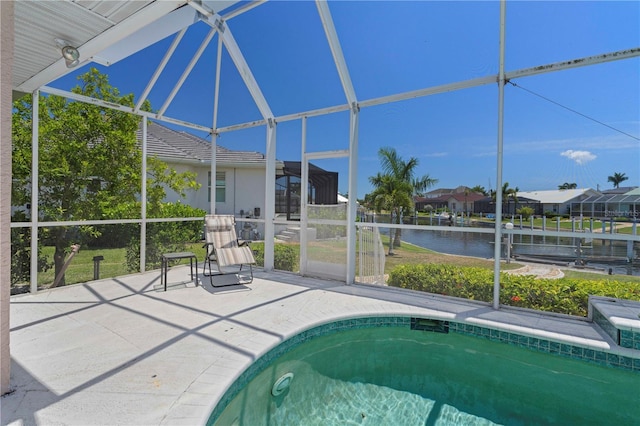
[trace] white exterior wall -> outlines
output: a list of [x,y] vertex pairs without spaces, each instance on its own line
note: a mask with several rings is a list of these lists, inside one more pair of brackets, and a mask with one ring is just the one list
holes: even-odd
[[265,187],[264,183],[265,177],[265,170],[260,168],[254,169],[236,169],[235,174],[235,209],[231,211],[239,214],[240,210],[249,211],[252,215],[255,207],[260,208],[260,217],[264,218],[265,208]]
[[[264,177],[265,169],[260,167],[241,168],[237,167],[226,167],[218,164],[217,173],[225,172],[225,186],[226,192],[225,201],[216,203],[216,210],[218,214],[230,214],[239,215],[240,210],[253,214],[254,208],[259,207],[262,218],[264,214]],[[180,172],[188,171],[197,173],[197,181],[201,186],[198,191],[186,191],[186,198],[182,199],[177,193],[171,190],[167,190],[166,201],[173,202],[179,201],[190,206],[209,211],[208,184],[208,174],[210,170],[208,165],[194,167],[189,165],[169,162],[169,166]],[[212,179],[212,185],[215,185],[215,179]]]

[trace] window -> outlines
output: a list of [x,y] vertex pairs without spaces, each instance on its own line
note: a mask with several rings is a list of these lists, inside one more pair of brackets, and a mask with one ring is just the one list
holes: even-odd
[[[226,199],[226,179],[225,172],[216,172],[216,186],[215,190],[216,196],[216,202],[224,203]],[[210,203],[211,199],[210,195],[211,193],[211,186],[212,184],[211,173],[209,170],[208,175],[208,187],[207,185],[208,193],[208,200]]]

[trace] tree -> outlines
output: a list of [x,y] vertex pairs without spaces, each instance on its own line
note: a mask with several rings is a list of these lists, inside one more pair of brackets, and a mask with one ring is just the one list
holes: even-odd
[[[520,189],[518,187],[512,188],[509,187],[509,182],[504,182],[501,189],[502,197],[502,201],[503,207],[506,202],[507,211],[503,208],[503,214],[508,213],[509,201],[510,198],[513,198],[515,203],[515,208],[517,208],[517,193]],[[497,196],[496,191],[491,190],[491,196],[495,202],[497,200]]]
[[577,183],[570,183],[566,182],[558,186],[559,191],[560,190],[575,189],[577,188]]
[[[408,182],[398,179],[390,175],[384,175],[379,173],[375,176],[369,178],[375,188],[371,195],[372,202],[375,210],[379,212],[382,211],[389,211],[391,215],[390,223],[399,223],[402,209],[411,209],[413,205],[413,201],[411,194],[413,189]],[[389,255],[393,255],[393,248],[395,244],[394,232],[390,230]]]
[[620,183],[629,179],[626,175],[625,173],[619,173],[617,172],[612,175],[607,177],[607,181],[612,183],[614,187],[615,188],[619,188]]
[[[39,193],[39,217],[45,221],[74,221],[78,220],[132,218],[140,217],[140,206],[142,153],[138,146],[136,135],[141,117],[98,105],[70,101],[57,95],[39,96],[39,176],[37,184]],[[32,97],[28,95],[14,102],[14,113],[12,117],[13,166],[12,206],[23,206],[31,201]],[[149,211],[159,208],[165,195],[165,188],[171,188],[182,194],[185,189],[198,187],[191,173],[176,173],[159,160],[149,159],[148,191]],[[61,271],[71,242],[76,243],[97,235],[97,227],[84,226],[80,227],[55,227],[43,232],[43,242],[55,245],[54,258],[55,276]],[[108,77],[94,69],[78,77],[80,83],[72,92],[120,105],[134,106],[134,94],[122,95],[108,83]],[[147,102],[144,109],[151,109]],[[59,283],[64,286],[64,277]]]
[[[401,223],[401,217],[404,213],[410,214],[414,208],[413,195],[421,192],[437,183],[437,179],[431,178],[428,174],[420,177],[415,177],[415,170],[419,163],[415,157],[411,157],[408,161],[404,161],[398,154],[394,148],[382,147],[378,153],[383,173],[379,173],[369,179],[374,187],[374,204],[378,209],[382,206],[391,213],[391,223]],[[390,238],[390,247],[400,245],[401,230],[396,228],[395,238]]]
[[518,214],[522,216],[524,220],[528,220],[534,213],[534,209],[530,207],[526,207],[526,206],[516,210],[516,214]]
[[484,187],[485,186],[477,185],[469,189],[471,192],[481,194],[488,197],[489,193]]

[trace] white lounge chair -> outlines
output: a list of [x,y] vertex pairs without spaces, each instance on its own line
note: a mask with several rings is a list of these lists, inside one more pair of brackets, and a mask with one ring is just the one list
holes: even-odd
[[[239,241],[236,234],[235,225],[235,218],[231,215],[207,215],[205,218],[205,242],[206,254],[203,269],[203,275],[210,277],[212,287],[218,287],[251,283],[253,279],[252,265],[256,263],[254,256],[248,241]],[[222,269],[230,266],[239,266],[239,269],[233,273],[238,276],[239,281],[234,283],[224,284],[216,286],[213,281],[213,276],[228,274],[230,273]],[[242,281],[238,274],[246,264],[249,266],[250,277],[249,281]],[[215,273],[212,267],[213,262],[217,265]],[[209,270],[207,274],[207,265]]]

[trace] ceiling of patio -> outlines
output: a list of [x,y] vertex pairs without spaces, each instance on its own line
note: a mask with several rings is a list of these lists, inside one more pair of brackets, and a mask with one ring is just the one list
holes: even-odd
[[78,49],[80,56],[80,65],[89,61],[105,65],[112,64],[188,26],[197,20],[198,9],[205,8],[216,13],[232,10],[234,6],[241,7],[248,4],[240,5],[238,1],[152,0],[121,1],[111,0],[84,0],[58,1],[18,0],[15,4],[15,43],[13,73],[13,90],[22,93],[29,93],[73,70],[67,66],[55,39],[62,39]]

